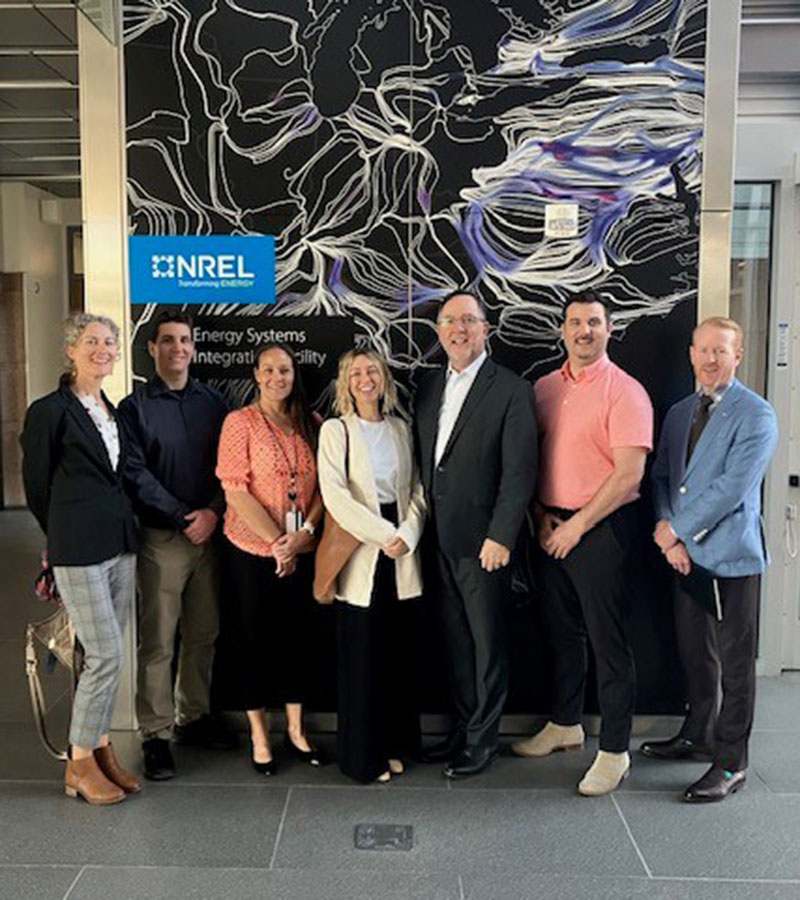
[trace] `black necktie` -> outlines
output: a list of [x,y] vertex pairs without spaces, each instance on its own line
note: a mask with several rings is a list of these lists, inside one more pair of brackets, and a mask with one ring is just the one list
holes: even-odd
[[708,422],[710,407],[715,400],[712,396],[703,394],[700,398],[698,405],[696,409],[690,432],[687,450],[686,462],[688,464],[697,443],[702,433]]

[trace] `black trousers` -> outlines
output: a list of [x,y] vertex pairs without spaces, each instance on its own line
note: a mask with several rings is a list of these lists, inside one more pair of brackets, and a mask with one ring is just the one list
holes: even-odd
[[555,560],[538,548],[536,569],[537,582],[542,591],[542,616],[554,653],[552,721],[560,725],[575,725],[582,719],[587,671],[587,636],[596,660],[599,705],[602,718],[599,747],[606,752],[623,752],[628,749],[636,689],[635,664],[629,638],[629,624],[624,591],[625,563],[635,526],[635,514],[629,505],[617,510],[584,535],[579,544],[562,560]]
[[312,692],[318,610],[312,596],[313,554],[299,554],[295,573],[284,578],[277,578],[275,559],[244,552],[225,538],[223,545],[220,608],[220,633],[217,643],[212,680],[212,700],[215,709],[242,710],[279,707],[287,703],[307,703]]
[[501,715],[508,690],[508,672],[507,606],[510,587],[510,573],[508,567],[489,573],[482,569],[478,558],[451,559],[437,549],[438,607],[450,685],[457,718],[457,729],[465,733],[468,747],[496,747]]
[[[760,575],[717,579],[722,615],[720,622],[680,587],[680,575],[675,578],[674,612],[679,654],[686,683],[688,713],[680,734],[684,737],[713,748],[715,764],[731,771],[738,771],[747,767],[747,746],[753,722],[756,682],[755,671]],[[721,706],[719,700],[721,686]]]
[[[369,608],[360,608],[341,601],[336,602],[338,715],[337,760],[343,773],[359,782],[368,783],[387,771],[389,758],[406,759],[418,756],[421,744],[418,698],[419,688],[415,667],[420,612],[418,599],[398,600],[394,561],[381,554],[378,560]],[[396,522],[396,507],[392,504],[381,507],[383,517]]]

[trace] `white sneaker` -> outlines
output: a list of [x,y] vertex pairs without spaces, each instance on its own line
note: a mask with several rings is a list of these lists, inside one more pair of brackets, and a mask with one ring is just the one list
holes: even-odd
[[630,757],[628,752],[614,753],[599,750],[592,765],[587,771],[578,785],[578,792],[584,796],[601,796],[614,791],[630,772]]
[[578,749],[583,748],[585,736],[581,725],[562,726],[548,721],[544,727],[530,738],[512,743],[511,748],[514,754],[521,757],[543,757],[556,751]]

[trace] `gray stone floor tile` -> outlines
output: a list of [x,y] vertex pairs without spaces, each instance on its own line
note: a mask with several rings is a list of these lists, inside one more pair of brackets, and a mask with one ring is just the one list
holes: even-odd
[[31,720],[31,709],[25,672],[23,631],[15,640],[0,640],[0,682],[3,686],[0,696],[0,722],[22,722]]
[[170,787],[148,782],[142,792],[117,805],[104,808],[91,807],[81,800],[66,798],[60,785],[34,783],[0,784],[0,863],[41,863],[133,865],[169,865],[180,859],[182,865],[225,866],[267,866],[271,858],[280,820],[285,807],[286,789],[277,787],[230,788],[212,787]]
[[792,793],[800,795],[800,733],[781,732],[753,732],[750,743],[750,769],[755,771],[765,782],[770,791],[780,793]]
[[4,510],[0,519],[0,570],[3,574],[0,593],[2,597],[3,615],[0,619],[0,640],[8,639],[21,641],[26,623],[45,617],[48,608],[36,599],[32,589],[34,580],[40,569],[39,552],[45,543],[45,538],[32,515],[26,510]]
[[783,672],[780,676],[759,678],[757,684],[756,705],[754,721],[755,731],[767,730],[800,732],[800,672]]
[[[619,793],[646,791],[658,791],[672,794],[679,798],[685,789],[701,777],[710,768],[708,763],[685,761],[667,761],[651,759],[642,755],[638,749],[631,753],[631,774],[620,786]],[[767,790],[766,785],[756,776],[749,780],[747,789],[752,792],[762,792]]]
[[70,896],[70,900],[107,900],[112,897],[128,900],[268,900],[394,900],[459,900],[457,876],[433,873],[274,871],[252,869],[110,868],[86,868]]
[[[63,778],[64,764],[57,761],[48,754],[40,740],[33,724],[30,720],[26,723],[0,723],[0,782],[10,779],[17,780],[59,780]],[[60,745],[66,745],[67,721],[65,702],[64,713],[52,717],[52,737]]]
[[574,792],[582,774],[590,766],[596,752],[596,739],[589,739],[584,750],[559,752],[540,759],[525,759],[514,756],[510,750],[510,741],[502,740],[499,756],[486,771],[478,776],[452,782],[453,789],[457,791],[475,789],[524,789],[545,790],[554,789]]
[[62,900],[79,873],[81,867],[45,867],[41,866],[9,867],[0,866],[0,900]]
[[[292,791],[275,862],[279,868],[358,868],[459,871],[501,867],[508,870],[581,871],[602,874],[640,874],[644,871],[610,798],[599,798],[597,802],[553,791],[523,792],[492,790],[413,791],[389,785],[385,791],[350,789],[299,788]],[[414,849],[409,852],[356,851],[353,846],[353,831],[358,823],[410,824],[414,830]]]
[[800,797],[777,796],[768,792],[751,790],[749,786],[720,804],[691,805],[665,794],[616,794],[616,800],[639,848],[654,875],[681,877],[752,879],[800,879]]
[[564,875],[544,875],[537,873],[522,873],[510,879],[499,877],[495,874],[465,875],[463,879],[465,900],[796,900],[800,895],[800,884],[778,884],[761,881],[740,882],[718,881],[663,880],[644,877],[605,878]]
[[[259,784],[266,780],[252,769],[246,735],[241,735],[239,749],[231,751],[216,751],[193,747],[173,746],[173,752],[179,777],[175,779],[174,784],[184,783]],[[334,760],[336,740],[334,735],[311,735],[312,741],[326,752],[330,760],[329,764],[316,768],[295,760],[288,756],[282,748],[283,735],[276,735],[274,739],[274,753],[278,768],[278,775],[268,781],[283,786],[324,786],[353,787],[354,782],[342,774]],[[398,781],[407,787],[447,788],[440,767],[412,764]]]

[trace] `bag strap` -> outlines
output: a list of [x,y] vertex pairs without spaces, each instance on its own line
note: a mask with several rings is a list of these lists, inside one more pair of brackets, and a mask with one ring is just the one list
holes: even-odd
[[345,472],[348,483],[350,479],[350,459],[349,430],[345,421],[344,418],[340,418],[344,430],[345,440]]
[[46,706],[42,687],[38,671],[38,662],[36,652],[34,626],[30,625],[26,628],[25,659],[26,671],[34,719],[39,736],[48,752],[57,760],[62,761],[68,760],[68,750],[58,750],[49,738],[46,730],[45,719]]

